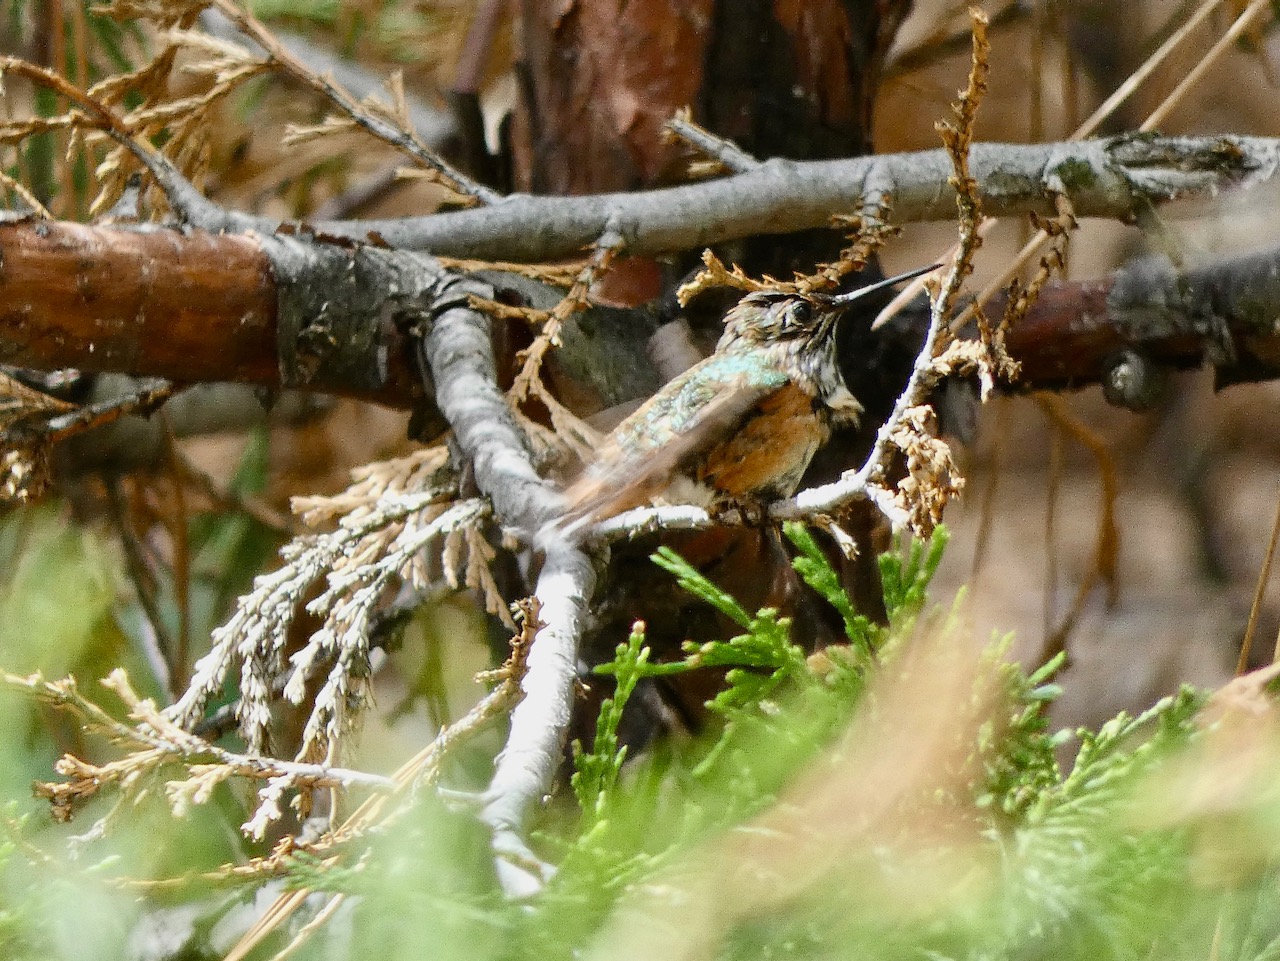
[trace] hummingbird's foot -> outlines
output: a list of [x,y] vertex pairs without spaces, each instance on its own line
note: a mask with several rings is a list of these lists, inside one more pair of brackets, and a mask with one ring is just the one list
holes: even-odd
[[738,495],[731,498],[727,497],[717,502],[711,509],[712,516],[718,518],[723,515],[737,513],[745,526],[752,528],[762,528],[768,526],[768,510],[769,502],[757,497],[749,495]]

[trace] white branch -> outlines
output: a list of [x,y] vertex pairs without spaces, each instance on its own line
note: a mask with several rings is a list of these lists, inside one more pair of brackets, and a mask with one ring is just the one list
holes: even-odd
[[[536,589],[542,625],[535,637],[522,683],[523,701],[514,709],[507,744],[497,759],[494,776],[484,796],[483,819],[492,829],[500,879],[511,896],[526,896],[540,888],[549,870],[530,853],[522,837],[530,813],[548,792],[563,755],[563,744],[571,712],[578,648],[596,578],[592,562],[583,550],[562,540],[551,539]],[[480,490],[489,496],[500,522],[529,538],[563,512],[561,494],[537,474],[528,446],[498,385],[487,318],[464,305],[468,285],[460,282],[449,287],[436,302],[445,306],[422,339],[422,350],[436,387],[436,398]]]
[[536,587],[542,623],[528,657],[528,668],[521,686],[525,696],[512,712],[510,733],[485,796],[481,819],[492,829],[495,851],[504,856],[498,860],[499,877],[505,891],[515,898],[534,894],[547,878],[548,870],[532,856],[523,840],[531,809],[546,796],[563,759],[563,743],[572,710],[579,641],[584,629],[595,584],[595,567],[584,551],[563,542],[549,548]]

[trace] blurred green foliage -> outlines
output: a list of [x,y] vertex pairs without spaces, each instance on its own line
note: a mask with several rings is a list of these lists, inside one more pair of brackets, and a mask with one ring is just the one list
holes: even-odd
[[[952,609],[928,605],[925,592],[946,536],[896,549],[882,561],[889,626],[870,624],[853,610],[812,534],[792,528],[796,568],[843,616],[851,643],[808,657],[789,640],[787,620],[768,610],[749,613],[670,551],[654,557],[691,591],[729,616],[742,632],[724,641],[688,646],[677,662],[654,663],[639,625],[596,674],[613,689],[601,708],[592,744],[576,746],[572,793],[550,803],[533,842],[558,870],[542,894],[527,903],[510,903],[498,890],[486,834],[472,813],[427,797],[364,841],[347,842],[336,867],[302,854],[293,861],[289,884],[314,890],[317,907],[336,891],[350,896],[344,910],[301,947],[299,957],[336,958],[372,952],[383,958],[709,957],[732,958],[1201,958],[1262,959],[1280,954],[1280,888],[1270,830],[1280,819],[1280,766],[1270,761],[1248,788],[1191,817],[1164,807],[1203,762],[1202,695],[1186,689],[1137,717],[1120,716],[1096,731],[1052,732],[1046,718],[1056,663],[1029,674],[1004,660],[1007,638],[976,654]],[[240,808],[215,805],[177,823],[156,804],[129,813],[111,837],[80,846],[82,863],[39,854],[64,849],[66,834],[9,813],[11,844],[0,849],[0,936],[12,957],[139,957],[139,930],[183,933],[189,945],[210,944],[220,918],[245,910],[255,887],[219,893],[196,883],[138,901],[121,879],[179,875],[238,857],[230,836]],[[49,667],[47,638],[58,636],[57,665],[93,676],[122,650],[111,612],[119,599],[108,548],[47,509],[13,516],[0,526],[0,548],[10,560],[1,597],[6,662]],[[725,673],[725,688],[710,705],[716,720],[702,737],[661,743],[629,758],[621,720],[640,685],[712,665]],[[57,726],[8,693],[4,750],[10,798],[24,793],[23,779],[46,775]],[[82,604],[50,603],[32,584],[49,579],[75,591]],[[262,944],[256,957],[269,957],[296,933],[297,925]],[[1216,851],[1234,869],[1209,871]],[[98,931],[91,946],[78,937],[88,923]]]
[[[0,586],[0,667],[12,673],[27,674],[39,671],[52,678],[72,674],[94,678],[103,676],[127,657],[130,648],[115,623],[114,612],[120,585],[110,549],[100,538],[68,521],[54,504],[0,517],[0,568],[4,573]],[[0,690],[0,777],[3,798],[29,797],[32,780],[47,778],[57,754],[79,746],[79,732],[58,718],[35,711],[27,698],[8,690]]]
[[[17,690],[0,686],[0,791],[8,841],[0,846],[0,956],[7,958],[120,958],[142,908],[135,894],[119,887],[118,878],[174,876],[193,869],[208,869],[243,855],[231,826],[244,810],[225,794],[213,805],[196,811],[186,822],[173,820],[162,798],[149,797],[113,818],[114,830],[104,839],[75,842],[73,831],[83,831],[110,809],[110,802],[92,805],[84,819],[66,827],[50,823],[47,805],[32,796],[31,783],[52,778],[54,760],[64,752],[93,756],[110,755],[111,747],[85,735],[69,716],[47,709]],[[57,502],[5,515],[0,521],[0,667],[19,676],[37,672],[54,679],[71,674],[91,683],[122,664],[136,677],[148,678],[148,667],[118,623],[131,603],[116,548],[101,535],[72,521]]]

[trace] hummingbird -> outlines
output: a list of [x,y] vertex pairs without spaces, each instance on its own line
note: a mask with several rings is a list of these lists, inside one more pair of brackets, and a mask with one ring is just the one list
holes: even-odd
[[839,295],[754,291],[743,297],[725,316],[725,330],[713,354],[669,382],[611,432],[581,476],[566,489],[565,530],[661,499],[669,503],[695,503],[708,508],[720,501],[749,506],[794,494],[811,460],[835,427],[856,424],[863,407],[845,385],[837,363],[835,329],[841,314],[863,297],[937,269],[933,264]]

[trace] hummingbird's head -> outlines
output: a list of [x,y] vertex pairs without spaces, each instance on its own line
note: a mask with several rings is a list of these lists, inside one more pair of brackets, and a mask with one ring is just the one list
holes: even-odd
[[721,349],[732,346],[791,345],[802,349],[814,345],[816,341],[830,334],[839,310],[810,295],[769,291],[756,291],[745,295],[725,317],[725,331],[721,343]]
[[845,386],[836,356],[835,325],[841,315],[863,298],[887,287],[937,269],[936,264],[902,274],[840,295],[787,293],[775,291],[755,291],[748,294],[726,315],[724,332],[716,351],[753,352],[786,372],[804,391],[821,402],[838,419],[855,420],[862,407]]
[[840,315],[866,297],[905,280],[911,279],[937,269],[941,265],[935,264],[879,281],[844,294],[834,295],[815,293],[806,294],[771,291],[755,291],[745,295],[725,317],[725,331],[720,344],[720,350],[733,346],[786,345],[794,350],[819,346],[831,334]]

